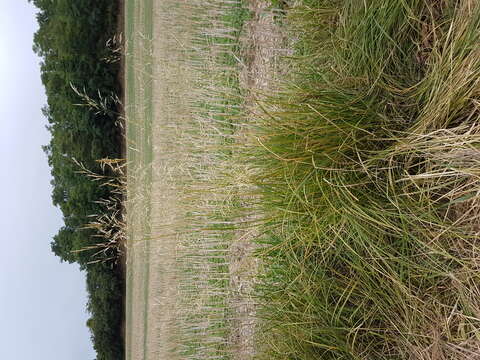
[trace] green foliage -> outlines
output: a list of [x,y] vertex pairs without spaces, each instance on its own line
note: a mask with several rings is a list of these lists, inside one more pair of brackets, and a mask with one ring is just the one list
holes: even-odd
[[111,268],[104,263],[96,263],[90,265],[87,272],[87,290],[90,294],[87,309],[91,315],[90,327],[94,348],[97,352],[97,360],[122,359],[124,346],[122,337],[120,331],[122,325],[123,311],[123,287],[117,274],[111,271]]
[[[96,201],[110,196],[109,189],[79,173],[78,161],[93,171],[101,172],[96,160],[109,157],[118,158],[120,153],[120,131],[116,125],[118,109],[113,95],[119,92],[118,76],[119,66],[105,61],[112,53],[105,44],[116,32],[117,2],[106,0],[30,0],[39,10],[37,17],[39,28],[35,35],[33,48],[42,59],[41,68],[42,80],[46,90],[48,104],[43,111],[49,122],[48,129],[52,135],[51,142],[44,149],[51,167],[53,191],[52,202],[62,210],[65,224],[53,239],[52,250],[63,261],[79,263],[81,268],[87,271],[87,287],[89,294],[88,309],[92,317],[90,327],[98,359],[117,360],[122,358],[123,348],[120,333],[122,313],[122,277],[119,270],[112,264],[90,264],[95,250],[79,251],[102,240],[93,236],[93,230],[83,228],[90,221],[89,216],[104,211]],[[102,102],[104,112],[81,105],[85,101],[75,89],[80,89],[84,97]]]
[[265,359],[450,359],[467,359],[478,352],[480,327],[478,295],[478,185],[479,162],[470,157],[478,153],[480,144],[478,111],[480,63],[478,53],[480,6],[475,2],[405,0],[365,1],[304,0],[286,18],[296,38],[296,56],[289,59],[291,74],[281,93],[273,95],[265,106],[266,114],[257,136],[259,145],[250,158],[256,160],[258,169],[257,183],[263,192],[264,236],[260,254],[267,268],[259,292],[265,328],[260,334],[259,346]]

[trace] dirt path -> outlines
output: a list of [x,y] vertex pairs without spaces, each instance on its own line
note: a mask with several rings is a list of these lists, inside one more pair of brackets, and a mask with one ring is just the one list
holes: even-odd
[[[252,17],[245,25],[245,31],[241,40],[245,62],[240,75],[241,86],[247,95],[245,106],[246,116],[244,126],[236,135],[237,142],[242,143],[248,142],[249,134],[249,126],[257,116],[261,116],[261,110],[258,105],[257,101],[262,101],[263,94],[271,93],[276,81],[277,67],[277,58],[285,53],[283,49],[284,40],[281,28],[275,18],[275,14],[271,9],[267,0],[248,0],[248,7]],[[235,312],[231,340],[233,348],[233,359],[240,360],[248,360],[253,359],[256,352],[255,333],[257,324],[256,315],[256,306],[253,293],[259,267],[258,260],[252,255],[256,248],[255,239],[258,235],[257,230],[248,227],[237,231],[231,246],[230,257],[230,268],[231,306]],[[255,215],[248,215],[239,219],[240,223],[251,223],[258,219]],[[247,209],[252,207],[253,199],[243,196],[242,206]]]

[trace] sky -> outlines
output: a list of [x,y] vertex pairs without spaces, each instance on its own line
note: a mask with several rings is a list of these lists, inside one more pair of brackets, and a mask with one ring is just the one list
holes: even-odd
[[2,169],[0,173],[0,232],[0,359],[31,360],[93,360],[95,356],[90,340],[90,335],[85,324],[88,316],[85,310],[86,302],[85,276],[76,265],[62,263],[50,251],[50,241],[62,224],[61,212],[51,204],[50,170],[41,147],[49,142],[49,134],[45,128],[46,120],[40,112],[46,101],[43,87],[40,80],[39,65],[40,59],[32,52],[32,39],[37,27],[35,16],[36,10],[27,0],[0,0],[0,156]]

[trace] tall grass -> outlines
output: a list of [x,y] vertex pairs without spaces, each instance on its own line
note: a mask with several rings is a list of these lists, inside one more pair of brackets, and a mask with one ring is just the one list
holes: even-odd
[[[175,323],[176,335],[174,353],[182,359],[230,359],[232,354],[230,340],[233,313],[229,303],[230,295],[230,245],[234,229],[231,217],[229,217],[230,191],[223,175],[231,158],[230,146],[235,128],[233,118],[241,112],[241,100],[238,79],[239,65],[236,59],[239,55],[239,38],[243,22],[247,15],[242,1],[212,1],[191,1],[187,6],[181,7],[176,21],[171,23],[173,32],[190,34],[185,40],[184,52],[178,57],[190,82],[181,95],[182,102],[188,110],[180,131],[184,151],[188,158],[183,167],[183,176],[175,180],[181,197],[182,221],[177,231],[183,235],[178,238],[178,256],[176,264],[178,271],[178,316]],[[178,104],[173,98],[173,103]]]
[[273,94],[263,105],[266,114],[255,126],[256,135],[245,150],[246,159],[256,174],[253,180],[261,189],[263,219],[260,256],[266,266],[258,291],[264,328],[259,335],[260,359],[480,359],[480,328],[478,219],[479,159],[479,55],[480,6],[475,1],[442,1],[408,0],[360,1],[304,0],[291,9],[286,19],[295,39],[296,56],[286,60],[291,71],[280,92]]
[[101,187],[106,187],[110,189],[110,196],[96,201],[101,207],[102,212],[97,214],[89,214],[89,221],[80,229],[87,230],[91,230],[93,233],[92,237],[97,239],[96,243],[72,252],[77,253],[87,251],[91,252],[91,261],[87,265],[100,262],[105,263],[111,262],[116,266],[120,261],[124,261],[126,241],[126,222],[124,208],[124,204],[126,192],[126,184],[125,163],[125,159],[112,159],[104,158],[96,161],[100,167],[101,173],[97,173],[89,169],[82,163],[75,159],[72,159],[79,168],[78,172],[93,181],[99,183]]
[[[156,6],[154,33],[152,41],[154,65],[152,69],[153,77],[144,82],[150,82],[153,90],[153,121],[149,128],[141,124],[142,99],[138,96],[134,118],[127,119],[130,125],[135,124],[137,142],[131,142],[134,148],[129,159],[129,195],[127,211],[130,215],[129,227],[133,230],[136,221],[149,223],[149,230],[144,234],[129,233],[132,249],[138,241],[149,244],[150,253],[146,265],[149,269],[146,297],[152,296],[154,304],[145,307],[144,356],[149,357],[151,353],[160,358],[178,359],[229,359],[233,353],[230,345],[231,323],[235,322],[230,306],[229,248],[234,229],[228,210],[231,196],[228,182],[224,176],[231,153],[231,143],[235,126],[232,119],[241,112],[241,98],[238,78],[239,36],[247,13],[241,0],[176,1],[168,0]],[[151,168],[150,191],[149,196],[142,195],[145,168]],[[137,73],[144,77],[144,59],[139,59]],[[147,152],[152,152],[151,162],[141,162]],[[131,336],[127,351],[130,356],[134,340]],[[143,133],[151,137],[151,143],[141,140]],[[149,217],[140,218],[147,212],[141,208],[150,207]]]

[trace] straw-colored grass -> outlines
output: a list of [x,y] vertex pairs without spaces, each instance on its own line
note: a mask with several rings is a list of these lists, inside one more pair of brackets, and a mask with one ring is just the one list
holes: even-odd
[[[127,35],[127,65],[134,63],[132,82],[127,81],[127,96],[128,174],[127,224],[129,260],[127,268],[131,280],[127,281],[127,358],[204,359],[227,359],[233,357],[229,334],[236,320],[230,307],[229,249],[234,230],[229,211],[232,190],[225,175],[231,153],[234,129],[233,118],[241,112],[241,99],[238,81],[239,34],[246,14],[241,1],[210,0],[181,2],[166,0],[153,3],[153,29],[151,34],[139,32]],[[138,19],[152,9],[140,9],[133,17]],[[134,24],[144,32],[147,28],[139,21]],[[129,92],[128,87],[135,85],[135,92]]]
[[79,173],[100,184],[99,186],[108,187],[110,191],[109,197],[98,200],[95,202],[101,206],[102,212],[98,214],[89,214],[90,221],[81,228],[84,230],[90,230],[97,241],[93,245],[87,246],[73,252],[80,252],[87,251],[91,252],[91,260],[88,264],[100,262],[106,263],[110,262],[116,265],[118,261],[124,261],[126,241],[126,225],[124,208],[124,204],[126,193],[126,184],[125,163],[125,159],[110,159],[106,158],[97,160],[101,173],[94,172],[74,158],[73,161],[77,164]]

